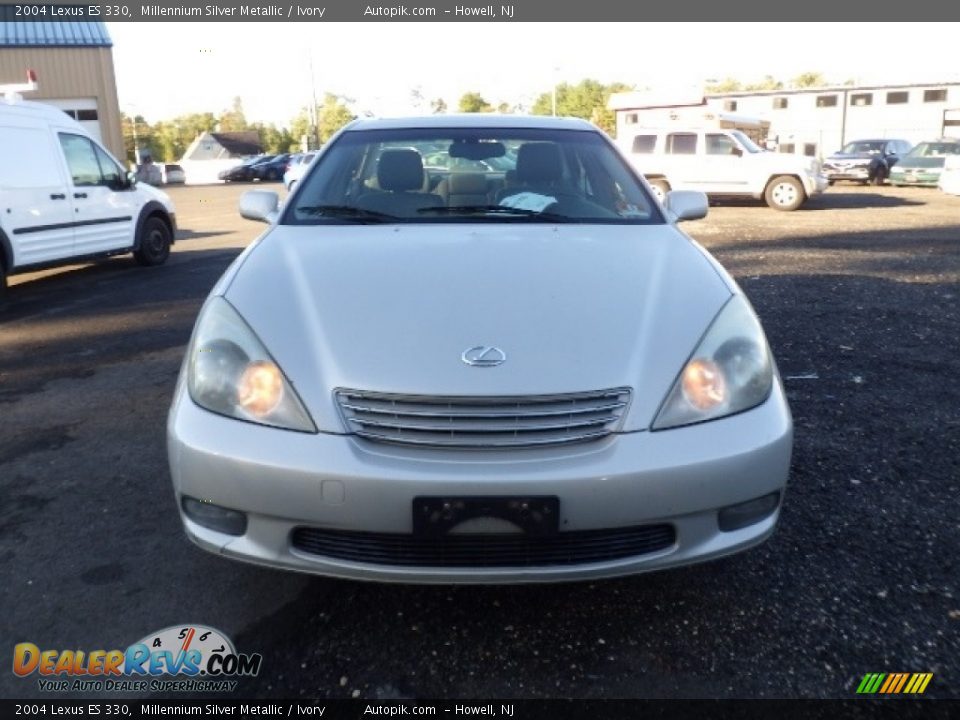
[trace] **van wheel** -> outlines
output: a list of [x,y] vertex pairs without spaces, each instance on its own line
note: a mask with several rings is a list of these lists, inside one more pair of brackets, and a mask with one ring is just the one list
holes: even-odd
[[764,195],[766,203],[772,208],[783,211],[793,211],[800,207],[806,199],[803,187],[799,180],[791,176],[778,176],[768,184]]
[[6,272],[4,265],[2,261],[0,261],[0,304],[2,304],[5,298],[6,294],[7,287]]
[[656,198],[661,204],[665,204],[666,195],[671,189],[669,184],[667,181],[659,179],[655,179],[653,180],[648,180],[650,185]]
[[165,222],[158,217],[149,217],[142,227],[139,242],[139,247],[134,253],[134,257],[139,264],[146,266],[155,266],[163,264],[168,259],[171,243],[171,233]]

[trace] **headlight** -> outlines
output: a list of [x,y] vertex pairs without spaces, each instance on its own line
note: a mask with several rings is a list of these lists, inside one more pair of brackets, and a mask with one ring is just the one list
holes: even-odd
[[255,423],[305,432],[317,432],[316,428],[292,387],[252,330],[225,299],[216,296],[207,305],[202,313],[188,353],[188,390],[193,401],[211,412]]
[[660,430],[719,418],[749,409],[765,401],[770,394],[773,377],[772,363],[766,340],[758,319],[744,296],[734,296],[719,313],[680,373],[654,421],[653,430]]

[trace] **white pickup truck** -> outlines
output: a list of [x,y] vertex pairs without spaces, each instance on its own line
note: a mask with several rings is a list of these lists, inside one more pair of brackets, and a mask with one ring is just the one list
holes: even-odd
[[747,196],[764,199],[773,209],[789,211],[797,209],[811,196],[826,190],[828,182],[815,158],[764,151],[739,129],[681,129],[674,127],[669,129],[636,129],[626,137],[618,139],[619,146],[638,171],[645,176],[656,194],[661,198],[670,190],[699,190],[710,196]]

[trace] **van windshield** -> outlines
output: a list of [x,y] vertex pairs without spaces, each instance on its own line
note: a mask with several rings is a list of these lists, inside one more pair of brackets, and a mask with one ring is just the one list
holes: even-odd
[[433,223],[468,222],[522,222],[641,224],[665,222],[658,205],[623,159],[599,132],[570,130],[480,128],[437,128],[429,129],[357,130],[343,132],[314,164],[287,205],[281,224],[301,224],[401,222]]
[[764,151],[752,141],[746,134],[739,130],[733,130],[731,133],[749,153],[759,153]]

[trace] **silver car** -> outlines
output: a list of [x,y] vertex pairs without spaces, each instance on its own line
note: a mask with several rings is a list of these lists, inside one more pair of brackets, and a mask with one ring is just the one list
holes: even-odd
[[[177,503],[187,535],[200,547],[229,558],[342,578],[419,583],[515,583],[604,578],[699,562],[756,546],[774,531],[789,474],[793,422],[761,324],[741,290],[717,262],[676,225],[707,214],[706,198],[699,192],[671,192],[662,206],[602,132],[580,120],[472,115],[354,122],[333,138],[281,208],[275,192],[251,191],[241,199],[240,213],[270,226],[226,271],[203,306],[185,357],[168,422],[169,460]],[[511,168],[452,162],[425,171],[423,158],[441,153],[471,162],[510,158]]]

